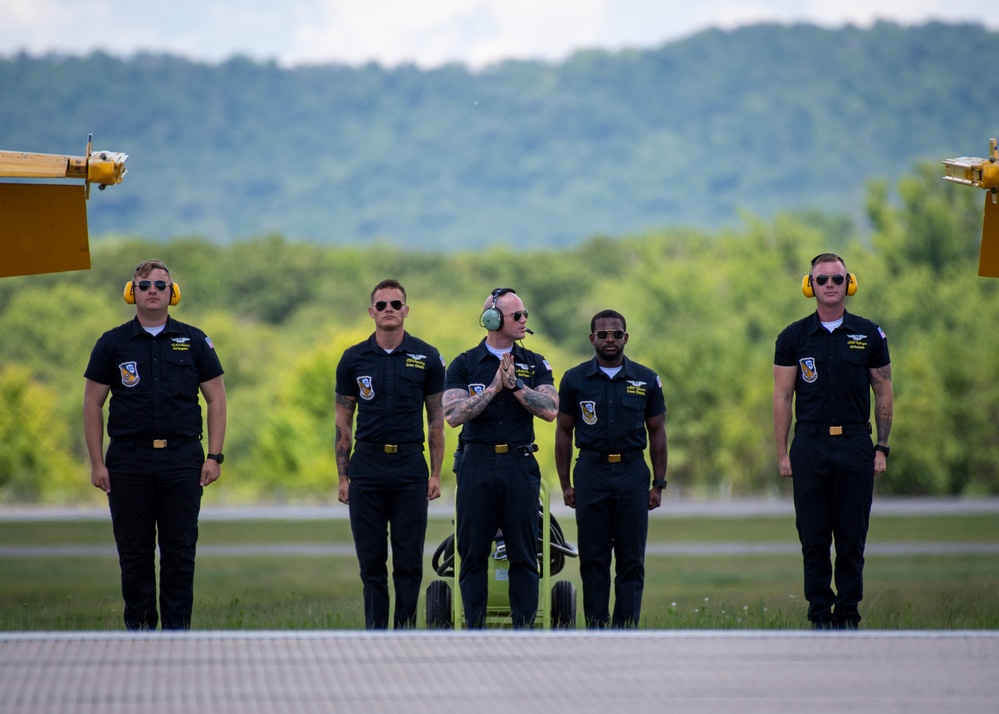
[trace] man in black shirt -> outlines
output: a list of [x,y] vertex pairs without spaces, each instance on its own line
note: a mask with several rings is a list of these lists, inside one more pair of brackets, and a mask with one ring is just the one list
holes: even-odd
[[[555,459],[566,505],[576,510],[584,616],[588,628],[638,626],[644,583],[644,560],[648,529],[648,512],[660,507],[667,465],[666,409],[661,382],[655,372],[625,357],[624,350],[629,337],[624,316],[614,310],[605,310],[592,317],[589,338],[597,353],[594,358],[567,371],[561,380],[555,447]],[[615,603],[612,621],[609,608],[612,552],[615,560]],[[570,483],[573,432],[579,453]],[[652,473],[643,456],[647,444],[650,450]]]
[[541,474],[534,453],[534,417],[554,422],[559,407],[550,366],[542,356],[515,344],[525,336],[528,311],[512,288],[497,288],[486,300],[480,322],[489,332],[479,345],[459,355],[448,367],[443,402],[445,418],[452,427],[463,426],[455,459],[456,476],[457,552],[460,559],[459,587],[468,628],[484,627],[488,597],[488,557],[498,528],[502,530],[509,566],[509,595],[512,623],[515,628],[533,627],[539,598],[539,576],[537,550]]
[[[375,324],[375,332],[366,340],[346,350],[336,369],[335,448],[339,479],[338,500],[348,505],[362,583],[366,628],[387,630],[389,611],[387,540],[391,536],[395,593],[394,628],[415,628],[417,607],[423,574],[423,560],[429,501],[440,497],[440,477],[444,448],[443,412],[441,406],[445,369],[444,360],[434,347],[404,331],[404,322],[409,313],[404,286],[392,279],[380,282],[372,292],[368,312]],[[430,471],[423,454],[424,443],[429,440]],[[424,437],[423,409],[427,413],[428,439]],[[357,414],[356,437],[353,426],[355,410]]]
[[[129,629],[156,629],[158,622],[156,595],[155,556],[157,534],[160,552],[160,612],[163,629],[189,629],[193,604],[193,583],[200,505],[203,488],[219,479],[226,420],[226,400],[222,368],[210,339],[199,329],[168,317],[169,306],[179,302],[180,292],[163,262],[153,259],[139,264],[125,290],[125,300],[136,305],[136,318],[103,334],[94,347],[85,373],[84,426],[93,485],[107,493],[120,563],[125,625]],[[198,391],[207,402],[208,458],[201,445],[203,423]],[[110,441],[106,456],[103,452],[104,404],[110,392],[107,431]]]
[[[874,476],[885,472],[893,413],[893,398],[889,350],[885,333],[873,322],[845,311],[845,297],[856,293],[856,277],[848,272],[841,257],[825,252],[816,257],[802,285],[803,294],[816,299],[817,312],[788,326],[776,339],[774,369],[773,423],[780,476],[793,479],[796,525],[803,552],[805,596],[809,603],[808,618],[816,629],[857,629],[861,618],[857,607],[863,596],[864,553],[873,495]],[[870,392],[875,396],[874,414],[878,444],[871,444]],[[796,417],[795,436],[788,453],[788,440],[792,417],[792,400]],[[836,551],[835,574],[829,552],[834,538]]]

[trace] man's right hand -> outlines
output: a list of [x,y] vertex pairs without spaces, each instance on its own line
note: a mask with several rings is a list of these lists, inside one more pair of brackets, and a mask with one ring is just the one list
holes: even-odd
[[110,493],[110,482],[108,470],[104,464],[99,464],[101,465],[92,466],[91,481],[93,486],[102,490],[106,493]]
[[778,463],[780,476],[783,478],[792,478],[793,476],[789,455],[785,454],[781,455],[778,455]]

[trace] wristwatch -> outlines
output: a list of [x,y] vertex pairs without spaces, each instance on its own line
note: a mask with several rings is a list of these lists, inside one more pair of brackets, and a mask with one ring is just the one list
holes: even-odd
[[666,489],[668,481],[664,479],[658,479],[653,481],[652,487],[657,487],[661,489]]
[[515,386],[511,391],[516,392],[522,390],[526,385],[522,378],[518,378],[516,381]]
[[224,456],[221,452],[217,454],[210,453],[209,452],[205,458],[215,460],[218,464],[222,464],[224,460]]
[[878,444],[874,446],[875,451],[879,451],[884,454],[886,458],[889,456],[890,451],[890,447],[883,445]]

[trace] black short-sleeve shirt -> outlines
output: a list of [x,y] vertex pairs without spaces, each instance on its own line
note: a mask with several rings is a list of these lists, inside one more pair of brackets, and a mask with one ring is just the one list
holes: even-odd
[[111,397],[108,409],[107,431],[110,438],[137,438],[160,439],[202,436],[203,423],[199,399],[199,385],[224,373],[211,341],[201,329],[168,317],[165,328],[155,337],[144,330],[137,318],[104,333],[95,344],[84,377],[94,382],[110,386]]
[[425,439],[423,415],[426,397],[443,392],[445,369],[444,360],[436,348],[406,332],[401,345],[390,353],[378,345],[373,334],[366,340],[347,349],[339,361],[336,371],[336,393],[357,399],[357,422],[354,431],[354,439],[361,442],[402,444],[411,443],[423,443]]
[[[478,416],[462,426],[461,439],[463,443],[496,444],[526,444],[534,442],[534,416],[521,404],[510,390],[504,389],[492,400]],[[487,349],[483,340],[479,345],[461,354],[452,361],[447,370],[445,390],[460,389],[471,395],[482,391],[492,382],[499,367],[499,359]],[[523,379],[526,385],[534,390],[543,384],[554,385],[554,378],[550,366],[543,356],[515,345],[513,354],[518,378]]]
[[605,452],[644,450],[647,445],[646,420],[666,412],[666,408],[661,381],[656,373],[644,366],[625,357],[621,370],[612,379],[600,369],[596,357],[567,371],[562,378],[559,390],[559,411],[575,418],[575,443],[577,448]]
[[870,421],[870,371],[891,364],[886,334],[876,324],[862,317],[846,312],[842,324],[831,333],[823,327],[817,312],[790,325],[781,332],[776,341],[774,364],[778,366],[792,366],[797,368],[795,411],[797,421],[827,425],[858,424]]

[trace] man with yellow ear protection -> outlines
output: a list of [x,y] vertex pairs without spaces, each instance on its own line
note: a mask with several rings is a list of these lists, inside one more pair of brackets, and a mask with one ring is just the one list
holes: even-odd
[[[815,257],[802,285],[803,294],[816,300],[816,312],[782,330],[776,341],[774,367],[773,423],[780,476],[792,479],[797,529],[803,553],[805,598],[809,601],[808,618],[815,629],[856,629],[861,619],[858,606],[863,596],[864,555],[875,477],[885,471],[889,451],[888,442],[893,416],[893,396],[890,359],[886,334],[876,323],[845,311],[845,298],[856,293],[856,277],[847,272],[843,259],[830,252]],[[875,396],[874,413],[877,443],[871,441],[871,390]],[[788,440],[792,417],[792,400],[796,418],[794,439],[788,451]],[[835,570],[829,550],[835,540]]]
[[[226,422],[226,398],[221,365],[211,341],[200,329],[170,318],[167,309],[179,302],[180,292],[165,264],[156,259],[140,263],[124,291],[125,301],[136,306],[136,318],[101,335],[93,349],[85,374],[84,428],[93,485],[107,493],[120,564],[125,626],[129,629],[155,629],[161,620],[163,629],[190,629],[193,600],[193,584],[199,513],[203,488],[219,479]],[[199,392],[207,404],[208,450],[207,458],[202,443],[203,423]],[[157,537],[160,551],[160,592],[157,610],[155,561]],[[107,429],[110,442],[103,454],[104,404],[110,394]]]

